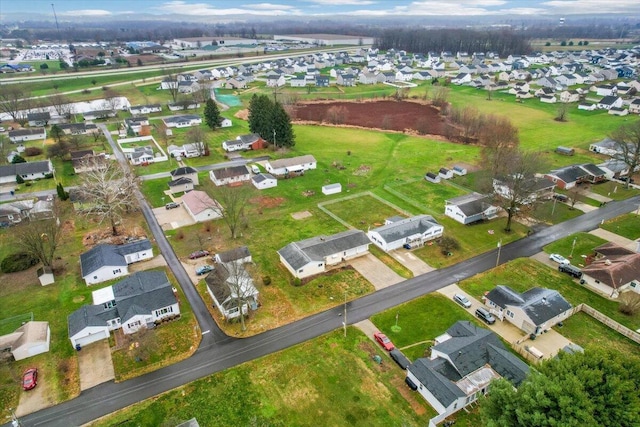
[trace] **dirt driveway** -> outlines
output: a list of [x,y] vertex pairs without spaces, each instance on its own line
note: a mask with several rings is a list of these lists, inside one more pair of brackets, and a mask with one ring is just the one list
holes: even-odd
[[83,347],[81,351],[77,352],[79,365],[80,386],[81,390],[85,390],[107,381],[113,380],[115,376],[111,355],[111,351],[108,340],[105,339],[91,344],[87,346]]
[[[51,406],[55,404],[54,396],[55,392],[50,385],[49,379],[54,373],[42,368],[38,367],[38,378],[37,385],[34,389],[27,391],[21,391],[18,407],[14,410],[17,417],[23,416]],[[20,387],[20,385],[16,383],[16,387]]]
[[[159,224],[163,230],[170,230],[185,226],[194,224],[195,222],[184,207],[182,204],[180,207],[172,209],[167,209],[163,207],[153,209],[153,212]],[[176,202],[180,202],[177,199]]]

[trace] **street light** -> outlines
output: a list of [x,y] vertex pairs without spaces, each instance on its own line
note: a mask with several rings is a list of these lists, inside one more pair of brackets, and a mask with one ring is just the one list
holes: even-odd
[[570,253],[569,258],[572,258],[573,254],[577,239],[577,237],[574,237],[572,244],[571,252]]
[[500,258],[501,248],[501,239],[500,239],[497,245],[498,249],[497,254],[496,267],[498,267]]
[[347,333],[347,292],[345,291],[344,297],[345,295],[344,302],[344,320],[343,324],[344,326],[344,336],[346,339]]
[[273,142],[276,150],[277,150],[276,135],[276,131],[277,130],[273,129]]

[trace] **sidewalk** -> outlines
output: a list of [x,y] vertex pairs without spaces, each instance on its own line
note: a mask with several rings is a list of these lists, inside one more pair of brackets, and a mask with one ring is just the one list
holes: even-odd
[[629,249],[635,252],[637,248],[638,243],[635,241],[606,230],[601,228],[597,228],[589,233],[599,237],[600,237],[608,241],[616,243],[624,248]]

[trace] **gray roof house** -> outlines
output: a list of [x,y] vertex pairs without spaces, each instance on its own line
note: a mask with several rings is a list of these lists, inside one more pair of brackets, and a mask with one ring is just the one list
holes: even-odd
[[170,172],[172,180],[175,180],[179,178],[190,178],[194,185],[199,185],[199,182],[197,170],[192,167],[188,166],[183,166],[185,167],[180,167]]
[[475,192],[444,201],[445,203],[445,215],[446,215],[463,224],[469,224],[479,221],[492,219],[497,217],[498,208],[492,204],[489,196],[483,195]]
[[32,180],[45,178],[54,172],[53,166],[50,160],[43,160],[45,161],[28,162],[4,165],[0,166],[0,184],[9,183],[16,183],[16,176],[19,175],[25,180]]
[[258,306],[259,293],[255,286],[251,277],[244,267],[244,263],[242,258],[223,263],[218,263],[212,272],[208,274],[205,280],[207,287],[207,291],[212,298],[215,306],[227,320],[240,317],[240,306],[242,306],[242,312],[245,316],[250,310],[256,310]]
[[417,390],[439,414],[430,420],[435,425],[450,415],[471,404],[488,391],[490,382],[501,377],[506,379],[517,387],[525,378],[529,371],[529,367],[506,349],[496,334],[486,329],[478,327],[468,321],[458,321],[448,329],[446,333],[436,339],[436,344],[431,349],[431,356],[427,358],[419,358],[407,368],[407,382],[415,385]]
[[566,301],[558,291],[544,288],[534,287],[523,293],[517,292],[505,285],[498,285],[485,296],[485,303],[499,319],[508,321],[528,334],[538,335],[546,331],[558,323],[566,319],[572,313],[572,305]]
[[161,271],[143,271],[134,274],[112,285],[93,292],[93,305],[85,305],[68,316],[68,331],[72,346],[83,346],[108,337],[111,330],[122,328],[124,334],[131,334],[143,327],[154,327],[155,323],[169,317],[174,317],[180,314],[177,298],[165,272]]
[[367,254],[370,241],[362,230],[349,230],[329,236],[319,236],[292,243],[277,251],[283,264],[295,277],[300,279],[324,272],[328,266],[338,264],[347,260]]
[[148,239],[143,239],[122,245],[101,244],[80,255],[80,260],[81,274],[87,285],[95,284],[123,276],[128,274],[128,265],[134,262],[145,260],[153,257],[153,252],[151,244]]
[[437,222],[431,215],[420,215],[408,218],[400,218],[396,217],[385,220],[385,225],[369,230],[367,234],[370,240],[377,246],[386,252],[400,248],[407,244],[412,247],[421,246],[427,241],[432,240],[442,235],[444,227]]

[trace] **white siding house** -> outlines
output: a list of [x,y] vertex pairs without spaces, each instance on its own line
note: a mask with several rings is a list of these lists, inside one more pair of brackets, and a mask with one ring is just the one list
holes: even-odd
[[266,173],[261,173],[256,175],[251,178],[253,184],[257,189],[261,190],[269,188],[277,187],[277,179],[270,174]]
[[265,166],[268,172],[276,176],[287,175],[291,173],[304,173],[305,170],[316,169],[317,163],[315,158],[311,155],[305,155],[297,157],[281,159],[272,161],[267,161]]
[[148,239],[143,239],[138,241],[120,245],[101,244],[80,255],[81,274],[87,285],[95,284],[120,277],[129,274],[128,269],[128,265],[132,263],[152,258],[153,252],[151,244]]
[[387,220],[385,225],[370,230],[367,234],[372,242],[386,252],[400,248],[406,244],[413,246],[421,246],[427,241],[432,240],[442,235],[444,228],[431,215],[420,215],[408,218],[395,218],[391,220]]
[[182,198],[183,204],[187,211],[195,222],[202,222],[210,220],[217,219],[222,217],[222,208],[216,201],[212,199],[203,191],[194,190],[185,194]]

